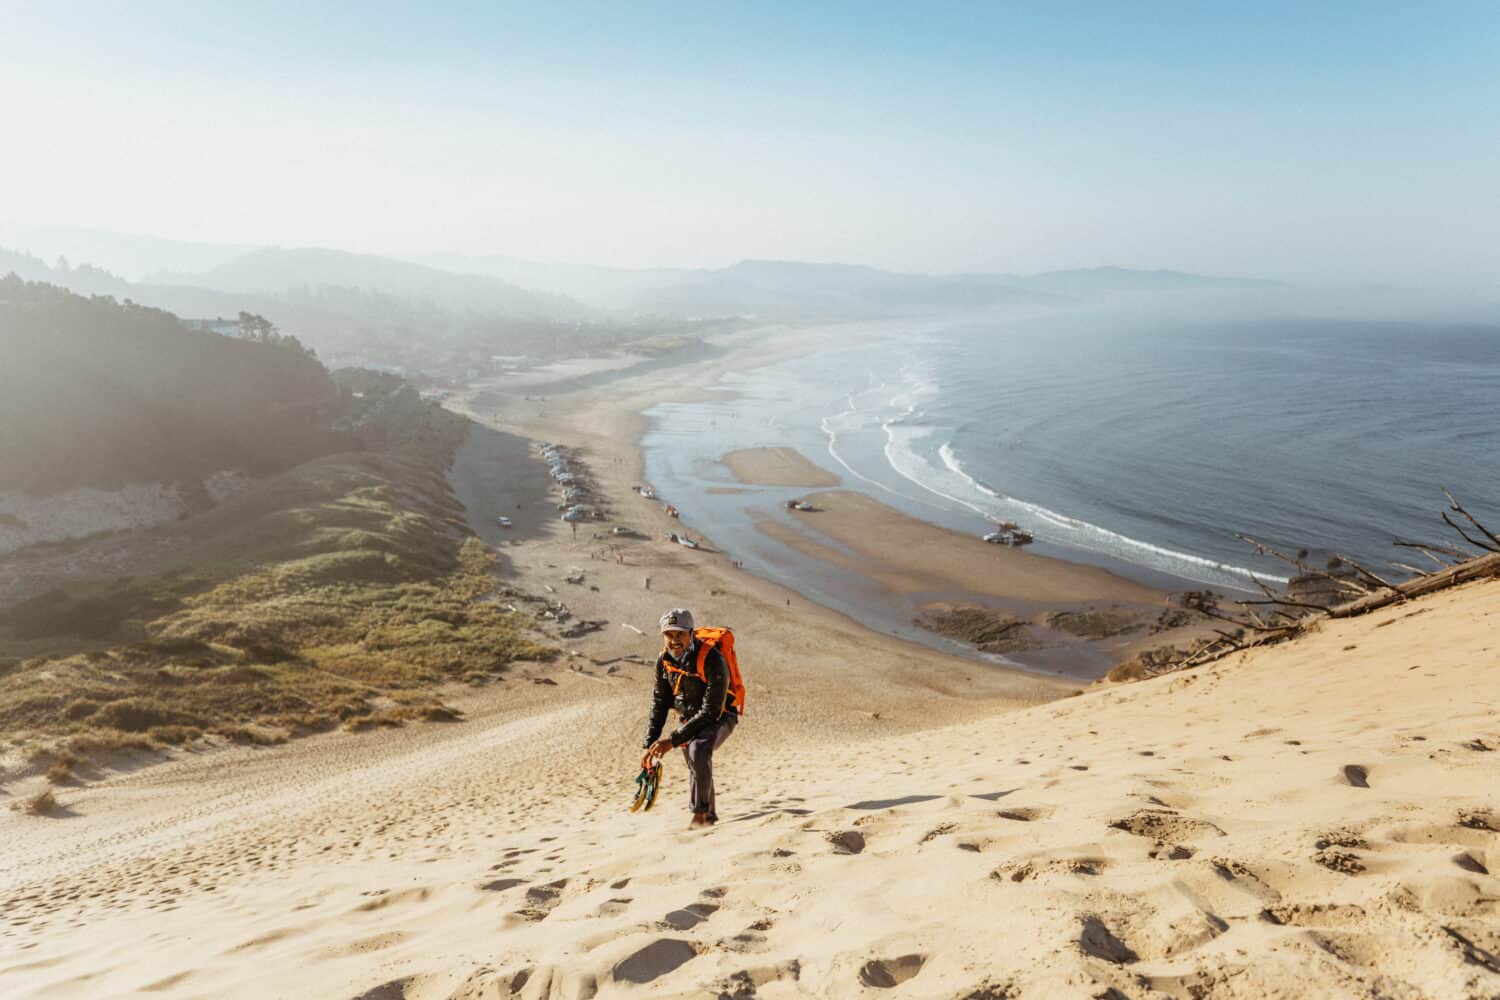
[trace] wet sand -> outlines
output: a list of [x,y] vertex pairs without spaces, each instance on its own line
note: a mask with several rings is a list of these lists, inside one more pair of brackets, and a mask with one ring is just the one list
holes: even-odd
[[789,512],[789,519],[761,520],[761,529],[803,552],[840,563],[880,582],[893,592],[962,591],[981,597],[1038,604],[1087,603],[1105,601],[1164,607],[1168,593],[1126,579],[1101,568],[1034,555],[1021,548],[987,544],[978,536],[966,535],[910,517],[863,494],[847,491],[827,491],[810,494],[808,500],[819,509],[813,512]]
[[794,449],[782,447],[737,450],[723,455],[720,460],[740,482],[754,485],[824,488],[840,485],[839,477],[815,465]]

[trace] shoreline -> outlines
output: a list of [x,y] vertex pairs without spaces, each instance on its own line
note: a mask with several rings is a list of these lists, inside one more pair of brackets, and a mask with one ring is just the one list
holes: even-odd
[[[745,449],[722,457],[728,476],[687,496],[667,481],[654,483],[664,500],[681,507],[681,519],[659,516],[628,488],[646,481],[649,407],[724,398],[725,390],[711,388],[723,372],[760,367],[817,350],[817,329],[745,330],[715,338],[712,359],[684,364],[667,359],[645,372],[634,369],[609,382],[581,387],[572,379],[529,385],[524,395],[507,392],[505,384],[479,384],[464,395],[470,416],[535,441],[556,440],[598,449],[627,481],[611,487],[609,519],[655,541],[672,531],[705,543],[698,558],[712,558],[738,582],[750,578],[802,604],[809,600],[871,635],[904,645],[911,655],[942,654],[1039,679],[1066,678],[1074,683],[1096,680],[1141,647],[1171,640],[1148,629],[1167,608],[1168,592],[1091,565],[994,546],[886,506],[865,494],[839,490],[828,496],[840,509],[836,517],[797,514],[806,523],[790,524],[779,493],[841,485],[841,480],[789,447]],[[1023,621],[1009,649],[970,640],[959,631],[935,623],[932,613],[957,608],[966,615],[1015,616]],[[1050,617],[1060,613],[1132,615],[1136,626],[1104,635],[1077,634],[1055,626]],[[656,559],[667,573],[681,567],[683,555],[672,551]],[[1003,588],[983,579],[998,565],[1007,568]],[[889,535],[900,544],[854,544],[858,539]],[[939,572],[931,555],[937,551],[948,565]]]
[[[661,370],[558,400],[495,399],[461,446],[448,475],[471,526],[495,551],[504,588],[481,599],[514,602],[563,653],[454,690],[455,721],[176,754],[158,767],[123,766],[56,789],[62,812],[49,818],[0,811],[10,850],[0,864],[6,944],[18,958],[0,970],[0,992],[17,998],[162,993],[220,997],[541,997],[718,996],[941,997],[1364,995],[1374,982],[1411,996],[1492,995],[1500,821],[1490,789],[1500,724],[1500,661],[1491,656],[1500,579],[1476,581],[1354,618],[1328,620],[1290,642],[1247,650],[1187,672],[1091,689],[947,655],[882,633],[735,566],[737,552],[691,551],[659,539],[682,524],[639,495],[641,407],[697,389],[705,368]],[[714,759],[720,824],[689,832],[682,755],[668,755],[656,810],[631,813],[661,610],[686,603],[705,624],[733,624],[749,694],[745,718]],[[883,559],[912,588],[964,583],[964,556],[986,564],[1005,554],[908,518],[871,531],[888,514],[832,492],[785,524],[862,572]],[[608,520],[564,524],[538,439],[558,442],[600,498]],[[47,779],[6,775],[17,803]],[[963,595],[906,591],[934,606]],[[1016,580],[983,581],[1001,600]]]

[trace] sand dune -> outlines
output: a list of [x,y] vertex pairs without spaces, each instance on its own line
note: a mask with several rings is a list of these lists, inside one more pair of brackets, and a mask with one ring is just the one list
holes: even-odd
[[503,710],[476,705],[469,723],[379,736],[350,736],[173,765],[113,779],[75,795],[80,820],[4,820],[14,846],[4,872],[7,904],[0,986],[8,996],[113,995],[142,989],[186,996],[538,997],[611,995],[868,996],[1089,996],[1111,988],[1126,996],[1492,996],[1500,986],[1500,805],[1495,796],[1500,727],[1500,659],[1493,655],[1500,584],[1488,581],[1323,629],[1305,640],[1206,668],[936,730],[857,740],[804,739],[782,719],[745,724],[757,736],[727,743],[720,768],[725,821],[705,834],[683,830],[683,768],[670,760],[662,802],[653,813],[629,815],[630,734],[641,710],[640,677],[594,684],[564,672],[556,689],[510,681]]
[[[0,995],[8,997],[484,998],[685,997],[1497,997],[1500,983],[1500,581],[1487,580],[1321,627],[1301,640],[1138,684],[1087,689],[948,656],[883,635],[736,569],[727,556],[657,542],[667,515],[628,490],[640,475],[638,405],[665,392],[656,375],[565,402],[476,395],[476,413],[506,430],[580,447],[632,540],[568,530],[537,483],[503,493],[513,533],[485,526],[509,583],[565,601],[578,617],[607,619],[605,629],[563,642],[564,661],[525,668],[486,688],[453,692],[465,721],[194,754],[62,790],[60,818],[0,813]],[[660,804],[649,814],[628,813],[647,706],[655,615],[675,603],[736,627],[750,693],[748,716],[717,757],[721,823],[689,834],[682,762],[669,757]],[[480,477],[459,484],[478,497],[494,491]],[[3,791],[19,800],[33,785],[10,778]],[[699,369],[681,387],[712,383]]]

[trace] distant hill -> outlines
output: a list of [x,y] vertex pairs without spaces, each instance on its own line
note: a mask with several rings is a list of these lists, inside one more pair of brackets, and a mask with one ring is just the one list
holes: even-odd
[[151,284],[246,294],[284,294],[292,292],[314,292],[323,288],[344,289],[424,302],[443,310],[463,310],[513,318],[583,319],[592,311],[565,296],[531,292],[491,276],[455,273],[395,259],[334,250],[266,248],[247,253],[207,271],[194,274],[158,274],[150,277]]
[[[943,275],[908,274],[853,264],[750,259],[719,269],[629,269],[537,262],[501,255],[422,254],[391,257],[315,248],[239,248],[53,228],[37,231],[41,244],[10,243],[29,250],[64,248],[131,265],[134,259],[179,261],[183,266],[152,271],[134,285],[92,267],[51,268],[32,256],[16,272],[84,292],[127,296],[190,317],[234,316],[240,308],[267,315],[325,352],[412,365],[467,345],[484,344],[489,353],[553,353],[614,338],[609,327],[670,319],[737,316],[784,321],[868,318],[981,308],[1031,307],[1212,290],[1285,289],[1279,282],[1107,266],[1032,274],[986,273]],[[0,226],[0,246],[15,227]],[[118,273],[139,274],[139,266],[124,266]]]
[[13,273],[26,280],[62,285],[81,294],[125,295],[130,291],[130,284],[117,276],[87,263],[75,267],[60,259],[55,267],[30,254],[11,251],[0,247],[0,276]]
[[103,294],[152,306],[191,319],[233,318],[242,310],[263,315],[337,363],[394,365],[413,370],[464,371],[496,354],[562,355],[643,336],[633,325],[590,320],[591,309],[564,297],[531,293],[485,276],[457,275],[404,262],[331,251],[262,251],[242,255],[205,275],[156,275],[189,284],[132,283],[90,266],[51,265],[30,254],[0,249],[0,276],[11,273],[88,295]]
[[1143,271],[1114,267],[1050,272],[1028,276],[1005,274],[915,275],[856,265],[754,260],[715,270],[677,272],[669,282],[646,287],[627,301],[638,312],[677,315],[751,315],[772,318],[825,318],[894,315],[975,308],[1058,305],[1129,293],[1171,293],[1197,290],[1275,287],[1278,283],[1235,278],[1218,278],[1171,271]]
[[636,297],[673,284],[694,272],[686,269],[663,268],[629,269],[580,264],[537,262],[501,255],[424,254],[407,256],[402,259],[450,272],[492,276],[521,287],[569,297],[600,309],[617,310],[628,307]]
[[639,294],[630,303],[639,311],[669,314],[740,314],[779,318],[806,317],[829,318],[886,315],[964,308],[1040,304],[1052,300],[1050,295],[1013,286],[1002,276],[927,276],[903,274],[859,265],[810,263],[783,261],[743,261],[725,269],[685,272],[674,283]]
[[1087,297],[1104,294],[1148,292],[1173,292],[1212,289],[1239,289],[1284,287],[1282,282],[1230,277],[1214,277],[1168,270],[1140,270],[1106,266],[1096,268],[1053,271],[1029,276],[1000,276],[1015,287],[1051,294],[1075,297]]
[[195,480],[227,467],[262,473],[278,470],[347,443],[346,437],[322,429],[341,396],[322,364],[293,341],[260,344],[193,330],[167,312],[101,297],[85,298],[48,284],[29,283],[13,275],[0,279],[0,455],[0,488],[42,493],[80,486],[110,488],[133,482]]
[[[0,246],[20,248],[51,262],[63,256],[76,264],[85,262],[135,283],[154,271],[199,271],[214,267],[246,252],[253,247],[184,241],[140,234],[111,232],[71,226],[37,225],[0,221]],[[0,266],[0,275],[7,270]]]
[[522,286],[566,295],[602,309],[642,314],[685,315],[747,314],[779,317],[886,314],[921,310],[1054,303],[1128,293],[1167,293],[1211,289],[1275,288],[1277,282],[1206,276],[1174,271],[1104,267],[1047,272],[1034,275],[1004,274],[913,275],[858,265],[750,259],[722,269],[625,269],[535,262],[499,255],[473,257],[451,254],[431,254],[408,259],[448,271],[490,274]]

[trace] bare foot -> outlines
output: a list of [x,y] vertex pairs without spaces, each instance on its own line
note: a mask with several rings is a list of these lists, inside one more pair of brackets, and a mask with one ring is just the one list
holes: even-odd
[[705,813],[694,813],[689,825],[689,829],[695,829],[704,828],[710,826],[712,822]]

